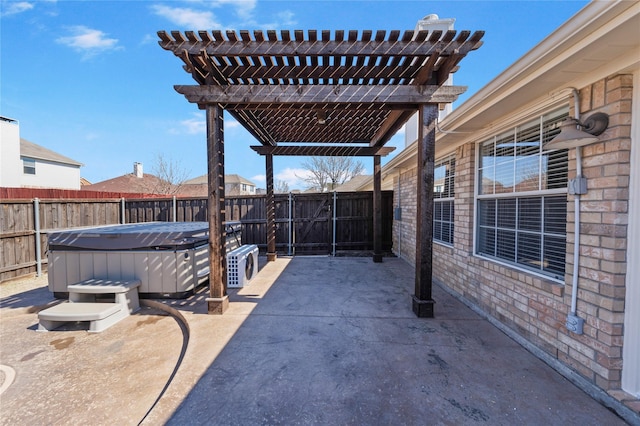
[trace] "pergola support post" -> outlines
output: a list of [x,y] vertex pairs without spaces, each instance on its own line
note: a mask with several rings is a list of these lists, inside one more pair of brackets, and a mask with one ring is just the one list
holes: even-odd
[[412,304],[413,312],[419,317],[434,318],[434,302],[432,298],[432,276],[433,202],[435,148],[435,126],[438,115],[438,104],[422,104],[419,110],[418,158],[417,183],[417,211],[415,285],[415,293],[412,298]]
[[266,163],[266,197],[265,201],[266,205],[267,227],[266,231],[267,249],[267,261],[275,261],[277,257],[276,248],[276,234],[275,211],[274,181],[273,176],[273,155],[268,154],[265,155]]
[[383,261],[382,248],[382,218],[381,195],[381,159],[380,155],[376,155],[372,158],[374,159],[373,186],[373,261],[379,263]]
[[224,227],[225,213],[224,149],[223,110],[218,104],[206,106],[207,140],[208,184],[208,211],[209,233],[209,296],[206,300],[208,304],[208,314],[223,314],[229,306],[229,301],[226,286],[227,275],[226,266],[226,235]]

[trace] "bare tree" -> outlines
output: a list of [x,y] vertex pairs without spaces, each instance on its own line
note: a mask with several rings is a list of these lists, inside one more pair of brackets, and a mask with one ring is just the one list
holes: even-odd
[[155,185],[156,187],[152,189],[154,193],[165,194],[176,194],[188,176],[188,171],[182,167],[179,162],[171,159],[167,159],[162,153],[156,154],[155,162],[152,167],[152,174],[156,176],[159,179]]
[[358,175],[364,173],[364,165],[360,162],[351,157],[311,157],[311,159],[302,163],[302,167],[310,172],[310,176],[301,178],[308,183],[310,188],[316,189],[318,192],[332,191],[338,186]]
[[274,193],[287,193],[290,191],[288,183],[286,181],[278,180],[275,182],[274,189]]

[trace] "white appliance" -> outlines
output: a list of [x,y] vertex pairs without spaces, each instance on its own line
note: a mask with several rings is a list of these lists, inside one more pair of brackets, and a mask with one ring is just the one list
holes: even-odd
[[257,245],[243,245],[238,248],[227,253],[227,288],[241,288],[249,284],[252,279],[258,274],[258,254],[259,250]]

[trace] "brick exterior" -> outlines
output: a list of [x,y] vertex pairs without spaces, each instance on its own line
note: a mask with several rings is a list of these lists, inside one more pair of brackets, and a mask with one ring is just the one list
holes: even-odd
[[[474,210],[475,143],[470,143],[456,149],[455,210],[454,247],[434,243],[433,279],[449,287],[536,345],[615,397],[619,394],[629,396],[620,391],[621,381],[626,259],[627,218],[629,192],[631,105],[633,79],[631,75],[614,75],[580,89],[581,117],[587,117],[594,112],[604,112],[610,115],[610,127],[600,136],[601,142],[583,147],[583,174],[588,180],[588,193],[581,198],[581,238],[577,309],[578,316],[585,319],[583,336],[566,331],[565,321],[571,305],[574,239],[574,197],[567,195],[567,243],[565,284],[473,255]],[[395,194],[394,205],[402,205],[402,221],[394,223],[394,250],[412,264],[415,258],[416,168],[400,174],[399,196],[397,177],[394,184]],[[576,175],[575,150],[569,150],[569,178]],[[575,112],[571,104],[571,116]]]

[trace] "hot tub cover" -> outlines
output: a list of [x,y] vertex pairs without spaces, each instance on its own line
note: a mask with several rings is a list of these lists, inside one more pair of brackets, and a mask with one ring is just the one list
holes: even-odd
[[165,249],[187,249],[208,243],[208,232],[209,226],[207,222],[149,222],[144,223],[104,226],[51,232],[48,236],[49,250],[139,250],[152,249],[156,250]]

